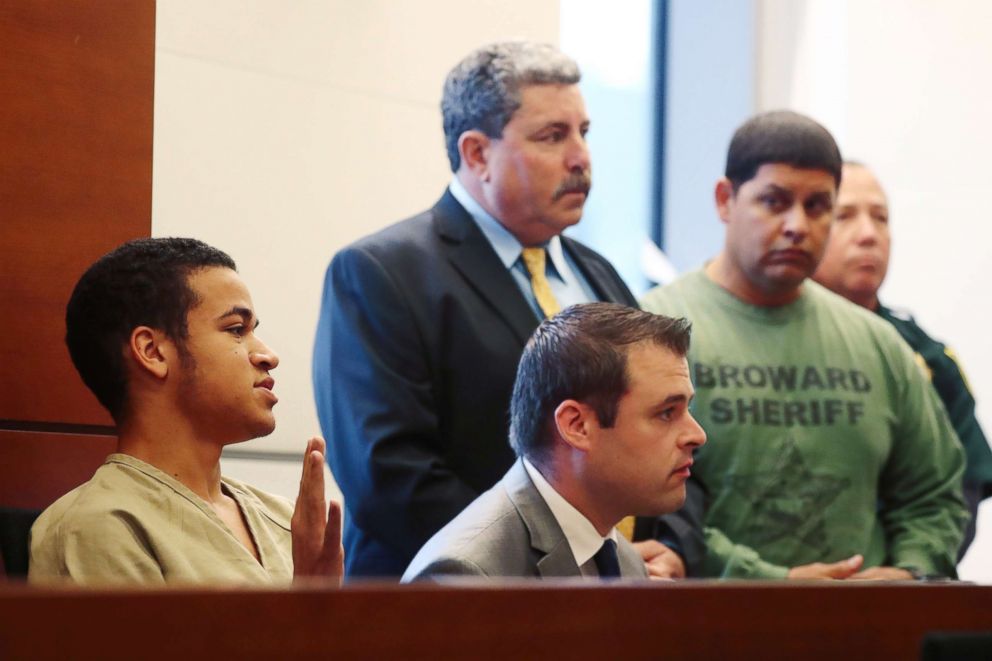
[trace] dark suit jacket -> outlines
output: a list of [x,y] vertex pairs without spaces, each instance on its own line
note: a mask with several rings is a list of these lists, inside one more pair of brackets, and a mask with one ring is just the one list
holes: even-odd
[[[345,498],[345,541],[348,575],[399,576],[422,545],[480,494],[495,484],[516,459],[508,443],[508,408],[521,349],[540,322],[484,235],[461,205],[447,191],[434,208],[354,243],[336,254],[327,272],[314,352],[313,380],[321,426],[328,443],[328,462]],[[636,301],[612,266],[603,257],[572,239],[561,237],[565,247],[601,300],[636,306]],[[703,549],[699,527],[677,520],[683,545]]]
[[[534,484],[521,461],[517,461],[497,484],[478,498],[430,539],[415,557],[401,580],[408,582],[434,577],[456,575],[498,577],[580,577],[581,573],[567,539],[546,502]],[[617,552],[622,578],[648,578],[645,565],[638,552],[625,538],[619,536]]]

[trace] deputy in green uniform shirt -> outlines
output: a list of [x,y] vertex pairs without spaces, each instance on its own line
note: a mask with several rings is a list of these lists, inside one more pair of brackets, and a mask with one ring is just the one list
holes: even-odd
[[966,378],[952,350],[923,331],[910,314],[885,307],[878,300],[877,293],[886,275],[890,252],[890,230],[887,197],[873,173],[862,164],[850,162],[844,164],[835,220],[826,252],[814,276],[818,282],[889,321],[917,354],[918,361],[931,380],[965,449],[967,464],[964,476],[964,492],[971,515],[959,556],[963,555],[975,536],[977,510],[980,502],[992,494],[992,451],[975,416],[975,401]]

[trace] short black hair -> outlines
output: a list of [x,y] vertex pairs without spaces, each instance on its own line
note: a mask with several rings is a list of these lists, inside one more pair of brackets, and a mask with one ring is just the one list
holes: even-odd
[[790,111],[773,111],[756,115],[748,120],[736,130],[730,144],[727,155],[725,175],[731,182],[735,191],[744,183],[752,179],[761,165],[777,163],[789,165],[796,168],[822,170],[831,174],[837,187],[841,181],[842,161],[840,151],[833,137],[826,128],[809,117]]
[[691,325],[686,319],[666,317],[618,304],[597,302],[571,306],[541,324],[530,338],[519,363],[511,401],[510,443],[518,455],[538,459],[552,446],[552,416],[558,405],[566,399],[575,399],[592,407],[601,426],[609,428],[615,424],[620,399],[628,390],[627,350],[630,345],[646,341],[668,348],[677,355],[685,356],[689,347]]
[[187,313],[198,301],[188,282],[189,275],[203,268],[220,267],[236,270],[235,262],[227,254],[196,239],[184,238],[146,238],[129,241],[97,260],[77,282],[66,308],[66,343],[73,363],[85,383],[119,425],[124,411],[127,392],[124,349],[134,328],[144,325],[163,331],[178,344],[180,352],[184,353],[187,334]]

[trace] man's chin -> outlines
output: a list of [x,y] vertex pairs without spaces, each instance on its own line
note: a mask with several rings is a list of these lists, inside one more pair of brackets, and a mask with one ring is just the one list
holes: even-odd
[[674,512],[682,508],[686,502],[687,494],[684,482],[679,486],[672,489],[664,495],[663,499],[654,506],[653,511],[650,515],[657,516]]
[[548,224],[554,228],[556,235],[560,235],[564,230],[577,224],[581,221],[582,215],[582,207],[580,207],[572,213],[564,213],[550,219]]
[[880,278],[873,274],[863,276],[856,278],[847,289],[851,293],[853,297],[871,297],[876,295],[882,283]]
[[811,270],[792,266],[779,266],[767,272],[766,280],[770,287],[777,293],[788,292],[796,289],[812,276]]
[[251,440],[267,436],[274,432],[276,425],[274,417],[272,417],[266,420],[260,420],[256,426],[252,430],[252,435],[247,440]]

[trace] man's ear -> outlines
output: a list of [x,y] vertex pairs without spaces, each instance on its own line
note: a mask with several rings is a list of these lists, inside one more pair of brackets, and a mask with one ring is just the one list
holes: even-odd
[[557,433],[564,443],[579,451],[587,452],[590,448],[592,443],[592,434],[597,418],[592,408],[581,402],[570,399],[560,403],[554,413],[554,421]]
[[490,138],[481,131],[475,130],[471,130],[461,133],[458,142],[458,148],[463,167],[473,174],[479,181],[488,181],[490,176],[488,163],[489,149],[491,142]]
[[714,193],[716,206],[719,216],[722,222],[727,223],[730,215],[730,207],[734,200],[735,194],[732,183],[728,178],[724,177],[719,180],[716,184]]
[[178,352],[173,342],[161,331],[145,326],[139,326],[132,331],[126,353],[134,362],[138,368],[159,379],[163,379],[167,376],[171,362],[178,360]]

